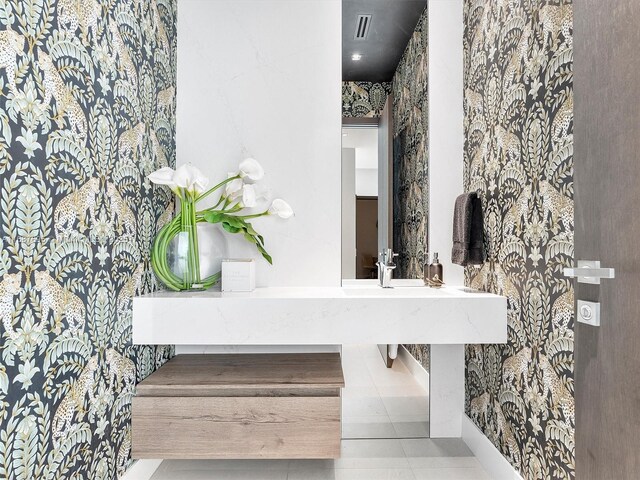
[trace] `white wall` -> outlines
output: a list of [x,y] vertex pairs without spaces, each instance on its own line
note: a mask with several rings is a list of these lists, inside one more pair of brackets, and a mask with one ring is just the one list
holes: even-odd
[[[245,156],[253,156],[263,164],[267,173],[265,180],[275,196],[285,198],[295,210],[295,217],[287,221],[271,218],[254,221],[255,228],[265,236],[267,249],[275,259],[272,268],[260,258],[257,276],[258,286],[338,286],[341,278],[340,238],[341,116],[341,1],[335,0],[180,0],[178,13],[177,164],[190,162],[202,169],[213,181],[227,176]],[[230,257],[260,257],[242,238],[230,238]]]
[[464,285],[464,268],[451,263],[453,212],[456,197],[463,192],[463,42],[463,0],[429,0],[429,120],[430,158],[429,175],[430,189],[429,248],[431,252],[438,252],[444,271],[445,282],[450,285]]
[[373,197],[377,197],[378,193],[378,169],[360,168],[355,169],[355,191],[357,196]]
[[342,151],[342,252],[342,268],[341,274],[343,279],[352,279],[356,278],[356,185],[357,180],[355,164],[356,162],[356,148],[343,148]]
[[344,127],[342,130],[343,134],[342,139],[342,144],[343,148],[356,148],[356,168],[361,169],[367,169],[378,168],[378,129],[376,126],[370,127]]
[[378,196],[378,127],[346,127],[342,129],[343,134],[342,141],[343,148],[355,148],[356,185],[356,195],[361,196]]

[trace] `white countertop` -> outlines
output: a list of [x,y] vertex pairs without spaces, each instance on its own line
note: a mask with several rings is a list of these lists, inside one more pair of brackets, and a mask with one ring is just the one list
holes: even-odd
[[404,286],[391,289],[383,289],[370,283],[356,282],[344,287],[287,287],[259,288],[252,292],[232,293],[213,289],[202,292],[174,292],[162,291],[134,298],[133,317],[133,344],[226,345],[314,345],[361,343],[412,343],[435,344],[502,343],[507,340],[506,311],[506,298],[461,287],[445,287],[438,289]]
[[481,298],[503,298],[492,294],[462,287],[445,287],[437,289],[425,287],[401,287],[386,289],[375,286],[364,286],[326,287],[280,287],[258,288],[251,292],[222,292],[218,289],[212,289],[204,291],[188,291],[184,292],[160,291],[136,297],[134,301],[157,299],[162,302],[173,301],[181,302],[223,300],[232,299],[275,299],[279,300],[298,299],[334,299],[359,298],[378,299],[401,298],[458,298],[462,299]]

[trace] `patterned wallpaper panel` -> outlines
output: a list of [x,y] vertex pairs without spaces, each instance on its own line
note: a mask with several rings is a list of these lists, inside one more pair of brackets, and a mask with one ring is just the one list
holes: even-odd
[[342,117],[374,118],[380,117],[386,101],[391,89],[391,83],[387,82],[380,83],[368,82],[342,82]]
[[[423,278],[423,268],[428,248],[429,181],[428,174],[429,155],[428,146],[428,12],[425,8],[401,59],[393,79],[394,108],[393,112],[394,134],[393,191],[394,189],[393,236],[394,251],[399,253],[395,278]],[[428,370],[430,353],[428,345],[405,345],[409,352]]]
[[465,190],[479,192],[484,203],[487,262],[481,269],[468,268],[465,275],[468,286],[508,296],[508,343],[504,345],[469,346],[466,351],[466,373],[467,413],[526,480],[574,478],[574,430],[575,426],[573,321],[574,295],[571,284],[562,274],[562,268],[573,263],[574,206],[573,201],[573,97],[572,6],[570,1],[511,1],[489,0],[482,2],[466,0],[464,5],[465,97]]
[[398,264],[395,276],[399,278],[422,278],[425,256],[428,250],[427,239],[429,197],[428,158],[428,13],[425,9],[407,46],[394,76],[392,89],[394,97],[393,113],[394,143],[394,177],[393,181],[394,201],[394,250],[399,253]]
[[407,350],[420,364],[428,373],[430,369],[430,345],[414,344],[405,344],[404,346]]
[[130,411],[134,385],[173,355],[171,347],[132,347],[131,340],[132,295],[157,288],[149,267],[149,249],[155,233],[172,212],[167,190],[153,188],[145,178],[155,168],[174,163],[175,147],[176,0],[127,1],[115,0],[7,0],[0,3],[0,231],[0,314],[1,318],[0,377],[0,479],[111,479],[122,474],[130,462]]

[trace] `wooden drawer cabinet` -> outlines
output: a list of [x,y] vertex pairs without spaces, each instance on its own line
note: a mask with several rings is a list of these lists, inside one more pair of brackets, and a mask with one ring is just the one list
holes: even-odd
[[254,458],[337,458],[340,454],[341,424],[341,407],[340,390],[344,383],[339,354],[245,354],[239,355],[178,355],[138,385],[132,412],[132,456],[137,459],[148,458],[202,459],[227,458],[241,459]]

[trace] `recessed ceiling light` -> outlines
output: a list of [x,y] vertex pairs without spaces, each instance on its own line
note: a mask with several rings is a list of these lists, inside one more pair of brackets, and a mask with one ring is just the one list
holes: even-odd
[[362,58],[362,54],[357,53],[353,53],[351,57],[352,61],[360,61]]
[[342,135],[343,137],[347,137],[348,135],[348,133],[343,133]]

